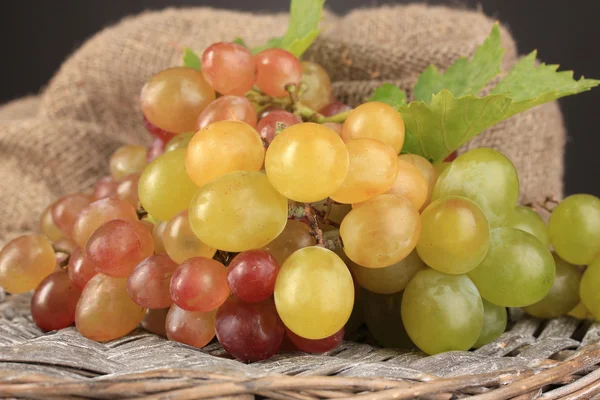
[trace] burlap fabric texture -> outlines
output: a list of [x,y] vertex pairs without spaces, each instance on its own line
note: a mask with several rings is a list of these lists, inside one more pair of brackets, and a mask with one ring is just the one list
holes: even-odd
[[[251,45],[263,44],[268,38],[283,34],[287,25],[287,15],[252,14],[206,8],[187,8],[148,12],[128,18],[96,34],[69,57],[39,96],[15,101],[0,108],[0,243],[27,230],[35,229],[41,210],[58,196],[90,187],[99,176],[106,174],[109,155],[119,146],[126,143],[149,143],[150,137],[144,129],[138,102],[140,88],[149,77],[162,69],[180,64],[181,50],[185,45],[201,53],[210,43],[242,37]],[[321,63],[331,75],[337,97],[354,105],[361,103],[381,82],[392,82],[407,90],[415,83],[420,72],[431,62],[443,70],[460,56],[471,55],[489,33],[494,21],[479,12],[418,5],[407,5],[355,10],[342,17],[326,13],[323,33],[304,57]],[[515,164],[520,174],[522,201],[534,201],[562,194],[563,152],[565,134],[561,115],[556,103],[550,103],[517,116],[489,130],[466,147],[490,146],[504,152]],[[515,43],[506,29],[502,27],[502,38],[506,51],[503,69],[507,69],[518,60]]]

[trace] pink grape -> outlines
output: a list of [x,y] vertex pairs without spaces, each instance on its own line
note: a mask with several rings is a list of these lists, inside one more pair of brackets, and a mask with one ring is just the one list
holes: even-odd
[[199,130],[209,125],[214,122],[226,120],[235,120],[244,122],[252,127],[256,127],[257,121],[257,116],[255,108],[249,100],[243,97],[227,95],[219,98],[213,101],[202,111],[198,117],[196,127]]
[[81,289],[74,284],[70,279],[68,274],[64,271],[60,271],[52,273],[48,276],[37,286],[31,299],[31,312],[33,320],[39,328],[45,331],[51,331],[66,328],[74,323],[76,307],[81,294]]
[[175,341],[199,348],[206,346],[215,336],[215,318],[217,310],[205,312],[199,312],[187,311],[173,304],[168,313],[166,319],[166,334],[169,340]]
[[257,72],[256,79],[256,86],[267,95],[277,97],[282,97],[287,95],[286,86],[292,84],[299,85],[302,78],[302,66],[299,60],[292,54],[282,49],[276,48],[270,48],[259,53],[255,56]]
[[88,282],[97,274],[96,267],[93,261],[88,256],[86,251],[79,248],[76,248],[71,254],[67,268],[69,276],[75,285],[81,289],[83,289]]
[[332,335],[322,339],[313,340],[300,337],[287,328],[287,335],[291,341],[299,350],[310,353],[323,353],[335,349],[342,341],[344,337],[344,328],[341,328],[339,331]]
[[290,112],[282,110],[275,110],[270,112],[259,121],[256,127],[256,129],[260,135],[263,141],[266,145],[270,144],[275,137],[278,123],[282,124],[282,129],[283,129],[301,122],[299,118]]
[[147,119],[145,115],[143,117],[143,122],[146,129],[150,134],[156,138],[162,140],[164,144],[174,137],[177,134],[175,133],[164,130],[153,124]]
[[351,107],[343,103],[336,101],[335,101],[326,106],[319,111],[320,114],[326,117],[329,117],[352,109]]
[[128,279],[127,284],[127,291],[131,299],[139,305],[145,308],[155,309],[168,307],[173,303],[170,294],[170,283],[172,275],[179,266],[166,255],[152,255],[139,263],[134,269]]
[[116,194],[117,198],[118,198],[129,203],[133,206],[137,208],[139,203],[138,185],[140,174],[132,174],[127,176],[121,180],[117,187]]
[[146,159],[149,164],[151,162],[159,156],[164,153],[166,144],[163,140],[159,138],[155,138],[152,143],[149,147],[147,152],[146,155]]
[[141,323],[142,327],[150,332],[160,336],[166,337],[166,320],[169,308],[164,308],[162,309],[148,309]]
[[87,207],[93,200],[88,196],[80,193],[73,193],[75,194],[66,195],[55,202],[52,208],[52,216],[55,223],[64,234],[65,236],[70,237],[73,235],[74,227],[76,220],[83,209]]
[[254,84],[256,69],[252,53],[244,47],[234,43],[222,42],[218,42],[213,44],[206,49],[202,56],[202,72],[207,82],[218,92],[224,95],[235,95],[242,96],[252,88]]
[[109,175],[110,176],[105,176],[99,179],[96,183],[94,188],[93,199],[96,200],[111,197],[116,194],[116,190],[119,183],[115,181],[113,177]]
[[203,257],[195,257],[187,260],[179,266],[173,275],[171,280],[170,291],[173,302],[183,309],[189,311],[194,311],[207,312],[213,310],[221,305],[226,300],[230,293],[229,287],[227,283],[227,268],[222,264],[215,260]]
[[276,280],[280,267],[274,257],[266,251],[260,250],[253,250],[240,253],[231,262],[228,269],[227,280],[230,288],[234,295],[247,302],[255,302],[265,300],[273,295]]

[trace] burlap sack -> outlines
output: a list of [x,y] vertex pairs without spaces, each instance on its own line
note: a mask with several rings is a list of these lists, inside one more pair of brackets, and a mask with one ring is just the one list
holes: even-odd
[[[109,155],[122,143],[148,143],[150,138],[143,128],[138,102],[139,89],[149,77],[161,69],[180,64],[181,48],[188,46],[200,52],[211,43],[241,36],[251,45],[264,43],[270,37],[283,34],[287,24],[287,15],[260,15],[204,8],[190,8],[148,12],[129,18],[98,33],[67,59],[40,97],[10,103],[0,110],[0,201],[0,239],[4,240],[18,233],[35,228],[40,213],[49,202],[61,195],[89,187],[99,176],[106,174]],[[459,57],[471,54],[490,32],[493,21],[479,12],[416,5],[356,10],[343,17],[326,14],[325,31],[305,56],[321,63],[332,76],[337,97],[352,104],[360,103],[380,82],[393,82],[408,90],[426,66],[432,63],[443,69]],[[530,201],[562,193],[562,156],[565,136],[561,114],[555,103],[539,107],[490,130],[467,146],[492,146],[510,157],[519,170],[523,200]],[[517,61],[516,45],[504,27],[502,37],[506,50],[504,69]]]

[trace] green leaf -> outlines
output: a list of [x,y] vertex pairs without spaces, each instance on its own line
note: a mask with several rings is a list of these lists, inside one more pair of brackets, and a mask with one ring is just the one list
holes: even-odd
[[420,76],[414,88],[414,99],[429,103],[433,95],[438,93],[444,89],[448,90],[457,97],[461,97],[471,94],[478,94],[488,82],[500,73],[500,68],[505,50],[501,46],[499,25],[495,23],[490,34],[483,44],[479,46],[470,61],[466,58],[461,58],[449,67],[443,75],[434,65],[430,65]]
[[201,61],[197,54],[192,50],[190,48],[186,47],[185,49],[184,47],[183,59],[183,63],[185,67],[195,68],[193,69],[201,70]]
[[244,47],[248,49],[249,47],[245,42],[243,38],[239,37],[236,37],[233,41],[233,43],[237,44]]
[[389,83],[384,83],[374,91],[372,96],[366,100],[369,101],[377,101],[385,103],[397,108],[402,105],[406,103],[406,96],[405,92],[394,85]]

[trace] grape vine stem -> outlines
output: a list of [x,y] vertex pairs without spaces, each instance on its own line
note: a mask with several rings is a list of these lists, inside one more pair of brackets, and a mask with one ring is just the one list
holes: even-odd
[[308,220],[311,230],[311,234],[315,239],[318,246],[324,246],[323,232],[319,226],[317,218],[313,211],[313,207],[308,203],[304,203],[304,213]]

